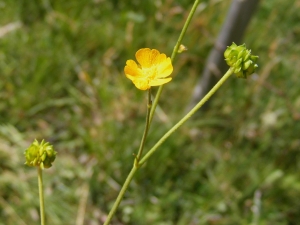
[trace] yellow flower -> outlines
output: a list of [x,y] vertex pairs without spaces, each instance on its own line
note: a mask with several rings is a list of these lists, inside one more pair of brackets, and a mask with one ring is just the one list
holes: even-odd
[[124,70],[126,77],[131,80],[138,89],[142,90],[146,90],[153,86],[158,86],[169,82],[173,79],[168,76],[172,73],[173,69],[172,62],[171,64],[171,59],[164,54],[160,54],[160,52],[155,49],[144,48],[137,51],[135,56],[139,65],[133,60],[127,60]]

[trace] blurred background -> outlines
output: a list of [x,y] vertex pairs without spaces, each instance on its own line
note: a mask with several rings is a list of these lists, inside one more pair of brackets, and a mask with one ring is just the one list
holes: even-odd
[[[103,223],[130,169],[143,132],[146,109],[146,93],[136,89],[123,73],[126,59],[134,59],[135,51],[144,47],[154,48],[170,56],[193,2],[184,0],[72,0],[68,1],[50,0],[1,0],[0,8],[0,225],[29,225],[39,224],[39,205],[36,169],[25,166],[23,153],[34,139],[49,141],[59,154],[52,168],[44,171],[44,181],[47,224],[60,225],[95,225]],[[199,224],[224,225],[256,224],[265,225],[298,225],[300,220],[300,78],[300,0],[261,0],[242,40],[259,57],[257,74],[246,80],[231,77],[213,97],[206,108],[202,110],[166,141],[159,150],[137,174],[117,212],[112,224],[195,225]],[[219,34],[232,1],[226,0],[207,0],[201,1],[183,41],[188,51],[177,56],[174,63],[173,81],[165,86],[149,135],[145,150],[150,149],[166,131],[183,116],[191,101],[193,90],[201,75],[207,58]]]

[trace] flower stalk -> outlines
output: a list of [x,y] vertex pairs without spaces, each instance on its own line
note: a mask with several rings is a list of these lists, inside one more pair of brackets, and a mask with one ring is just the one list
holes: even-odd
[[205,102],[209,100],[209,99],[222,85],[233,73],[233,70],[230,68],[226,73],[204,98],[184,117],[176,124],[157,142],[147,153],[138,163],[138,165],[134,164],[132,169],[126,179],[112,208],[104,224],[104,225],[108,225],[109,224],[119,205],[124,196],[125,193],[128,187],[136,172],[140,167],[143,164],[149,159],[163,142],[182,125],[199,109],[203,106]]
[[40,209],[40,215],[41,225],[45,225],[45,214],[44,199],[43,184],[42,169],[39,167],[37,167],[38,173],[38,181],[39,193]]
[[38,176],[39,199],[40,203],[40,215],[41,225],[45,225],[45,206],[44,201],[43,182],[43,175],[42,173],[44,169],[49,168],[53,165],[52,164],[56,158],[57,151],[54,151],[53,146],[43,140],[42,140],[40,144],[37,140],[33,140],[35,141],[26,149],[24,153],[26,161],[25,164],[28,166],[37,168]]
[[233,73],[233,71],[231,67],[225,74],[218,82],[203,98],[196,106],[192,109],[177,123],[153,146],[141,160],[140,163],[141,165],[145,163],[154,153],[163,142],[181,126],[194,114],[195,114],[197,110],[198,110],[203,106],[205,102],[207,102],[210,98],[223,84]]
[[[178,53],[184,36],[195,12],[200,2],[200,0],[195,0],[195,1],[184,25],[179,37],[175,46],[172,53],[171,58],[171,62],[173,63],[175,58]],[[153,103],[153,105],[150,114],[150,123],[151,123],[159,100],[162,92],[163,88],[164,85],[161,85],[158,90],[154,100]]]
[[135,159],[135,166],[138,167],[139,167],[139,162],[141,158],[143,151],[144,147],[148,132],[150,125],[150,113],[152,105],[151,94],[151,89],[152,88],[148,89],[148,96],[147,109],[146,120],[145,127],[143,135],[139,149],[138,153]]
[[121,202],[130,183],[139,167],[136,167],[135,164],[134,165],[127,177],[122,187],[114,204],[108,215],[106,220],[104,224],[102,225],[109,225],[112,219],[112,218]]

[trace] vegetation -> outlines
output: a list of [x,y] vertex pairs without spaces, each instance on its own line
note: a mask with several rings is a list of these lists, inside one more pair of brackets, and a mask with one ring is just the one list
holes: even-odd
[[[36,171],[24,166],[24,150],[36,139],[49,141],[57,152],[57,158],[52,167],[44,172],[46,218],[48,224],[63,225],[91,225],[103,223],[132,164],[144,127],[146,108],[146,92],[137,90],[125,76],[123,70],[127,59],[133,59],[136,51],[142,47],[155,48],[170,55],[192,3],[184,0],[131,1],[79,0],[68,1],[9,0],[0,2],[0,160],[0,225],[29,225],[39,224],[39,204]],[[226,225],[254,224],[269,225],[296,225],[300,219],[300,159],[300,99],[299,95],[300,7],[299,0],[262,0],[243,41],[258,56],[259,71],[246,80],[231,78],[211,99],[209,107],[201,112],[169,138],[155,155],[138,173],[134,179],[114,219],[113,224],[146,224],[169,225],[203,224]],[[230,1],[206,1],[200,4],[182,43],[190,49],[175,58],[173,79],[165,88],[146,143],[145,152],[176,122],[183,116],[195,83],[201,73],[203,66],[228,10]],[[9,24],[19,24],[15,30],[5,33]]]

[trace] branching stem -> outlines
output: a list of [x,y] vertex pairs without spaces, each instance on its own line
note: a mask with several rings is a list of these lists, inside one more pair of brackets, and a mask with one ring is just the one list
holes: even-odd
[[112,208],[104,225],[109,225],[109,224],[119,205],[133,177],[136,172],[140,167],[143,164],[151,157],[161,144],[184,123],[199,109],[203,106],[205,102],[209,100],[209,99],[222,85],[232,74],[233,73],[231,67],[226,73],[218,82],[194,108],[189,112],[162,137],[136,165],[136,162],[135,162],[132,169],[126,179]]

